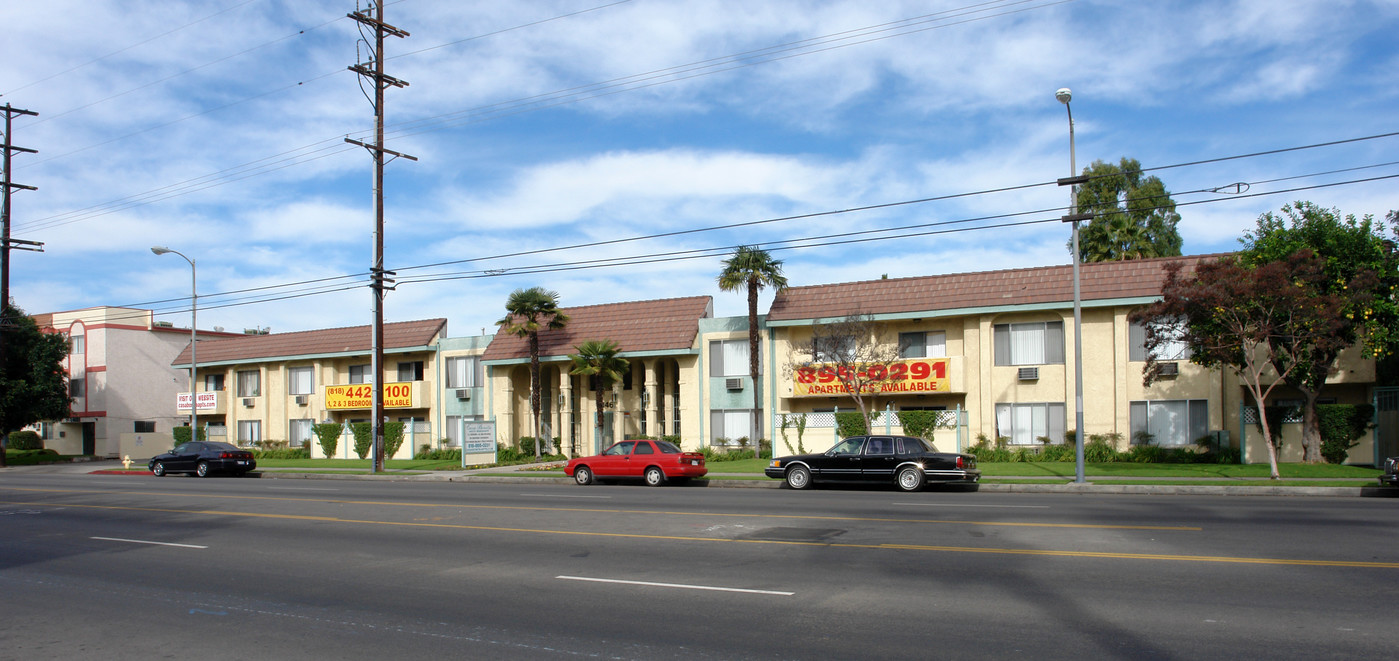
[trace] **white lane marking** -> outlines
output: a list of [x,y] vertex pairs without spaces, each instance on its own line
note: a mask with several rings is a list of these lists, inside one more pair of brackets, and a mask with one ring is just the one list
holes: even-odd
[[785,596],[793,596],[795,592],[776,591],[708,586],[638,581],[584,577],[566,576],[556,576],[556,579],[644,586],[730,592]]
[[268,490],[304,491],[338,491],[341,489],[335,488],[322,488],[300,487],[268,487]]
[[592,495],[568,495],[546,494],[538,494],[524,493],[520,496],[528,497],[557,498],[588,499],[612,499],[612,496]]
[[1049,509],[1051,506],[1037,505],[1032,506],[1020,505],[973,504],[922,503],[905,503],[895,502],[894,505],[920,506],[933,507],[971,507],[994,508],[1013,508],[1036,509]]
[[175,547],[199,549],[207,549],[208,546],[183,544],[131,539],[103,537],[97,537],[95,536],[90,539],[99,540],[112,541],[142,544],[168,546]]

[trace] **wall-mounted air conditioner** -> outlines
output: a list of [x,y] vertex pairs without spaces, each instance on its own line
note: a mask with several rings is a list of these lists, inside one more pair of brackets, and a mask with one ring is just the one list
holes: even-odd
[[471,400],[471,390],[468,388],[463,388],[455,390],[455,395],[458,400]]
[[296,395],[295,398],[295,403],[300,406],[307,406],[309,399],[309,395]]
[[1039,377],[1039,371],[1038,367],[1022,367],[1018,369],[1018,379],[1023,381],[1032,380],[1037,380]]
[[1165,377],[1173,377],[1178,375],[1179,371],[1178,363],[1172,362],[1160,363],[1160,370],[1159,375]]
[[247,408],[254,408],[254,398],[242,398],[242,405]]
[[736,377],[731,377],[726,379],[725,385],[727,390],[732,391],[738,391],[743,390],[743,382],[742,378]]

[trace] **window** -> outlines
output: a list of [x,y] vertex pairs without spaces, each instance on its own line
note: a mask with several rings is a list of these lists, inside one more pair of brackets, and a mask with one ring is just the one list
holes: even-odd
[[1003,403],[995,405],[998,436],[1010,438],[1012,444],[1027,445],[1037,442],[1040,437],[1047,437],[1053,442],[1062,442],[1065,434],[1065,405],[1061,403],[1044,403],[1016,404]]
[[1156,401],[1130,401],[1130,425],[1133,443],[1141,443],[1140,433],[1150,434],[1152,444],[1163,446],[1186,446],[1208,433],[1208,400],[1160,400]]
[[1064,348],[1064,333],[1062,321],[1002,324],[994,325],[995,365],[1026,365],[1061,364],[1065,363]]
[[751,410],[712,410],[711,415],[711,444],[720,445],[719,439],[726,439],[731,443],[742,437],[747,437],[752,433],[751,416]]
[[349,369],[349,384],[358,384],[373,383],[372,370],[372,365],[364,364],[366,365],[352,365]]
[[937,358],[946,357],[946,335],[944,331],[934,331],[932,332],[905,332],[899,334],[899,354],[901,358]]
[[312,426],[314,421],[311,419],[293,419],[289,421],[288,436],[290,447],[295,448],[299,448],[305,443],[313,440]]
[[206,374],[204,379],[205,383],[205,391],[223,391],[225,388],[225,374]]
[[85,396],[85,381],[82,377],[70,379],[69,386],[70,396],[76,398]]
[[292,395],[309,395],[314,393],[314,378],[313,367],[309,366],[290,368],[288,372],[288,392]]
[[260,372],[257,370],[247,370],[237,372],[238,397],[255,397],[260,396]]
[[481,367],[478,357],[472,356],[468,357],[457,357],[447,358],[445,362],[446,372],[446,388],[455,389],[476,387],[483,380],[477,377]]
[[156,430],[156,423],[153,421],[148,421],[136,420],[134,423],[134,427],[133,431],[136,433],[154,433]]
[[462,447],[462,427],[460,423],[463,421],[470,422],[483,420],[483,416],[479,415],[471,415],[469,416],[446,416],[445,421],[445,438],[447,439],[446,446],[457,447]]
[[237,442],[241,445],[250,445],[262,441],[261,432],[261,422],[256,420],[251,421],[238,421],[237,425],[238,433]]
[[814,350],[813,361],[819,363],[839,363],[849,360],[854,357],[856,345],[856,338],[848,336],[834,337],[813,336],[812,346]]
[[424,365],[423,361],[413,361],[411,362],[399,362],[397,365],[397,379],[399,382],[422,381],[424,378]]
[[894,453],[894,439],[886,437],[871,437],[865,448],[865,455],[889,455]]
[[69,338],[71,343],[71,354],[76,355],[80,355],[85,353],[85,335],[74,335]]
[[650,443],[638,442],[633,453],[639,455],[646,454],[655,454],[653,447]]
[[[1157,350],[1157,361],[1175,361],[1188,360],[1191,355],[1188,347],[1181,339],[1185,330],[1182,321],[1173,331],[1174,339],[1161,345]],[[1132,322],[1129,328],[1129,360],[1136,361],[1143,361],[1147,360],[1145,327],[1140,323]]]
[[747,340],[726,340],[710,342],[710,377],[748,376],[750,367],[749,362],[749,348]]

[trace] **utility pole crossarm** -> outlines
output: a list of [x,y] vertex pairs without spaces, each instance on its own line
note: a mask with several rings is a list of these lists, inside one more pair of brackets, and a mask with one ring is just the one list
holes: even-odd
[[410,36],[408,32],[388,24],[369,14],[372,8],[359,12],[352,12],[346,15],[352,19],[376,29],[381,30],[387,35],[403,38]]
[[374,151],[413,161],[418,161],[417,157],[387,149],[378,145],[371,144],[349,138],[344,138],[344,142],[355,145]]

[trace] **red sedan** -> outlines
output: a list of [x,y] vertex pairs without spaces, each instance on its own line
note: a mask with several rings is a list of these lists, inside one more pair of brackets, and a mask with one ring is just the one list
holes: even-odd
[[609,447],[600,455],[575,458],[569,461],[564,470],[565,474],[573,477],[579,485],[589,485],[597,479],[642,479],[648,486],[658,486],[669,481],[681,483],[707,474],[704,456],[697,452],[684,452],[674,444],[666,441],[638,440],[625,440]]

